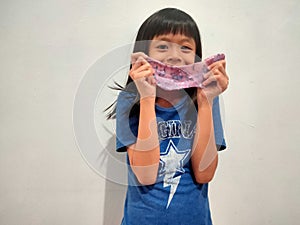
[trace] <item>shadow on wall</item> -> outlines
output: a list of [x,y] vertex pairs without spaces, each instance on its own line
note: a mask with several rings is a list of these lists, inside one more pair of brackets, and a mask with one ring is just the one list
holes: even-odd
[[107,143],[105,148],[108,154],[109,152],[109,157],[98,156],[103,159],[101,160],[106,160],[107,166],[105,184],[105,195],[104,204],[103,221],[102,225],[120,225],[123,217],[123,211],[125,198],[127,187],[124,181],[127,180],[127,170],[115,163],[117,162],[121,162],[123,166],[126,165],[126,153],[120,153],[116,152],[115,148],[115,139],[117,138],[113,134]]

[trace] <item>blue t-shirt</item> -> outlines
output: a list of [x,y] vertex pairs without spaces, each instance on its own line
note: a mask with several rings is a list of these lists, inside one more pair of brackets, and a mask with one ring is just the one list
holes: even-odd
[[[124,214],[122,225],[162,225],[166,224],[179,225],[212,225],[208,196],[208,184],[198,184],[195,180],[192,169],[190,159],[196,127],[197,111],[191,107],[187,95],[180,100],[176,106],[169,108],[163,108],[156,105],[155,108],[157,120],[157,126],[160,143],[160,163],[156,184],[141,186],[130,167],[128,158],[127,157],[128,169],[128,187],[124,209]],[[122,91],[119,95],[117,102],[116,115],[117,151],[126,151],[126,147],[136,142],[136,138],[138,130],[138,117],[131,117],[129,120],[129,114],[136,98],[135,94]],[[213,108],[213,114],[215,135],[216,143],[219,149],[225,149],[226,145],[224,140],[220,114],[218,98],[215,98]]]

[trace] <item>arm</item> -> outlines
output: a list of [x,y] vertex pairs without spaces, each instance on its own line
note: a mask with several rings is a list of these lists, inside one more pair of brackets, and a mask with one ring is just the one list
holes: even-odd
[[[128,154],[131,167],[134,173],[139,181],[142,185],[150,185],[155,183],[156,181],[159,164],[160,154],[159,141],[158,137],[157,128],[155,108],[155,103],[156,89],[153,76],[153,70],[151,66],[147,61],[142,58],[138,58],[138,60],[133,60],[134,62],[133,66],[130,72],[130,76],[134,81],[136,85],[140,95],[140,110],[138,132],[137,139],[136,143],[132,145],[127,147]],[[138,53],[135,57],[139,57]]]
[[155,98],[151,97],[140,99],[140,112],[138,133],[137,142],[134,144],[128,147],[128,151],[130,163],[131,167],[137,178],[141,184],[146,185],[154,184],[156,180],[158,170],[160,154],[159,143],[158,139],[156,119],[154,107],[155,102]]
[[216,147],[215,142],[213,122],[212,113],[212,100],[204,99],[198,106],[197,124],[191,160],[195,178],[198,183],[207,183],[212,180],[216,170],[218,162],[218,156]]
[[215,140],[213,119],[212,112],[213,99],[220,94],[226,90],[228,86],[228,77],[225,70],[226,64],[225,60],[224,60],[214,63],[209,66],[210,72],[205,75],[205,81],[201,84],[205,87],[202,89],[198,88],[197,93],[198,110],[197,119],[197,124],[191,159],[192,163],[193,170],[195,178],[198,183],[206,183],[210,182],[213,178],[217,167],[218,161],[218,155]]

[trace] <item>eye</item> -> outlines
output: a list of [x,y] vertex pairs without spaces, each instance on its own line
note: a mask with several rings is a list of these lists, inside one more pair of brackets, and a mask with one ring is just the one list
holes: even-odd
[[167,50],[168,48],[168,46],[163,44],[159,45],[156,47],[160,50]]
[[181,48],[184,52],[188,52],[192,51],[192,48],[188,46],[181,46]]

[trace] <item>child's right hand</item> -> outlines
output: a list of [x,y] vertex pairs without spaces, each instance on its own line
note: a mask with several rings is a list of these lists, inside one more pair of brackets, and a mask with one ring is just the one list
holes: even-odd
[[156,81],[153,75],[154,71],[151,65],[147,62],[145,58],[149,57],[148,56],[141,52],[136,52],[138,53],[133,53],[131,57],[132,67],[129,73],[130,76],[135,83],[140,95],[140,99],[148,97],[155,97],[156,95]]

